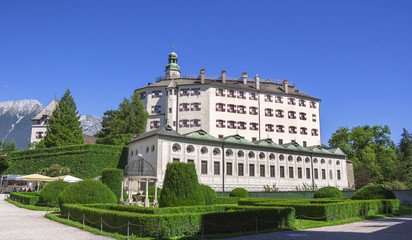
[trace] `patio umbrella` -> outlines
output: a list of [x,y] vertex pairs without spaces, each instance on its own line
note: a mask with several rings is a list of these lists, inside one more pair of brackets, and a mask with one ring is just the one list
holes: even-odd
[[61,176],[54,178],[57,180],[63,180],[63,181],[72,183],[75,182],[82,181],[82,179],[69,175],[64,175],[66,176]]
[[32,174],[30,175],[22,176],[22,180],[27,181],[46,181],[44,182],[54,181],[55,179],[50,177],[38,174]]

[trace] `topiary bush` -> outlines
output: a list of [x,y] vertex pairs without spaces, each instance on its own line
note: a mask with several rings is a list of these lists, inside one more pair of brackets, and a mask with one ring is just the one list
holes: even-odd
[[102,179],[101,177],[102,182],[108,186],[115,194],[118,200],[120,200],[121,194],[121,185],[122,181],[123,171],[122,169],[112,168],[104,168],[102,172]]
[[86,180],[71,184],[70,186],[60,193],[59,198],[59,204],[61,209],[62,205],[66,203],[77,203],[81,204],[96,203],[111,203],[115,204],[118,202],[115,194],[106,185],[99,181],[94,180]]
[[205,201],[201,192],[194,164],[177,162],[175,163],[168,163],[166,168],[166,172],[163,185],[162,191],[159,202],[160,207],[192,206],[201,205],[205,205]]
[[396,199],[396,198],[392,191],[386,189],[380,186],[376,185],[367,185],[369,186],[365,186],[360,189],[356,191],[352,197],[352,199],[361,200],[380,199]]
[[234,189],[230,192],[229,197],[248,198],[249,198],[249,194],[248,193],[245,189],[241,188],[236,188]]
[[325,187],[318,189],[314,194],[313,198],[343,198],[343,193],[338,189],[334,187]]
[[205,201],[205,205],[212,205],[216,204],[217,200],[217,195],[215,191],[210,187],[202,184],[200,187],[202,193]]
[[47,184],[39,193],[39,202],[44,203],[48,203],[53,205],[57,205],[58,203],[58,198],[60,193],[70,186],[70,183],[61,180],[57,181],[54,181]]

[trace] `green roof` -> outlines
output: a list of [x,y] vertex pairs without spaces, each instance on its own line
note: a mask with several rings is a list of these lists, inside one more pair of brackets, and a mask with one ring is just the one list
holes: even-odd
[[299,151],[308,152],[312,152],[306,148],[301,146],[297,143],[295,142],[291,142],[293,143],[283,144],[282,146],[287,149],[290,150]]
[[346,156],[346,155],[338,146],[337,148],[333,148],[327,149],[328,151],[333,153],[337,155]]
[[224,142],[229,143],[241,144],[250,145],[256,146],[256,144],[252,142],[245,139],[241,136],[237,134],[235,135],[234,135],[223,138],[222,139]]
[[271,147],[279,149],[285,149],[285,148],[278,144],[274,142],[270,139],[265,139],[258,141],[255,143],[259,146],[267,147]]
[[221,141],[220,139],[213,136],[209,134],[208,134],[203,130],[197,130],[199,131],[192,132],[185,135],[187,137],[197,139],[209,140],[216,141]]

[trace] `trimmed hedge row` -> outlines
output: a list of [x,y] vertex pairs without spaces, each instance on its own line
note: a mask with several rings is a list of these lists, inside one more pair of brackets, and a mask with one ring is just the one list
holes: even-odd
[[[69,212],[72,217],[81,220],[83,215],[88,219],[85,223],[96,228],[100,228],[100,221],[102,219],[109,225],[113,227],[117,227],[125,225],[130,221],[129,232],[138,237],[156,237],[159,230],[160,238],[168,238],[180,236],[195,236],[200,234],[202,229],[202,223],[204,226],[204,233],[210,234],[256,230],[256,219],[258,219],[258,229],[265,229],[279,227],[290,227],[294,226],[294,222],[295,212],[293,208],[265,207],[254,207],[248,206],[234,207],[225,206],[225,212],[199,213],[163,214],[148,214],[100,209],[78,204],[64,204],[62,208],[62,217]],[[110,228],[103,224],[103,231],[116,232],[122,234],[127,234],[127,227],[117,228]],[[99,222],[94,225],[88,222]]]
[[45,203],[49,203],[54,205],[58,205],[58,198],[60,193],[68,187],[70,186],[70,183],[59,180],[60,181],[49,182],[39,193],[39,202]]
[[[378,214],[381,213],[386,213],[386,206],[389,214],[399,210],[399,200],[395,199],[387,199],[385,200],[349,200],[337,202],[329,202],[317,203],[312,201],[307,203],[302,202],[272,201],[254,201],[253,206],[280,207],[292,207],[296,210],[296,215],[300,215],[312,218],[319,218],[319,220],[329,221],[345,219],[355,217],[362,216],[362,209],[365,216]],[[238,204],[246,204],[251,202],[242,201]]]
[[239,198],[235,197],[217,197],[216,202],[216,204],[238,204],[239,200]]
[[96,145],[86,144],[84,145],[80,145],[42,149],[35,149],[12,152],[5,158],[5,164],[9,167],[1,174],[31,174],[37,172],[42,168],[46,168],[53,164],[58,164],[71,169],[71,175],[84,179],[93,178],[97,176],[100,176],[103,168],[119,168],[123,169],[127,163],[127,148],[122,146]]
[[10,194],[10,198],[15,201],[28,205],[33,205],[39,202],[39,196],[37,192],[11,192]]

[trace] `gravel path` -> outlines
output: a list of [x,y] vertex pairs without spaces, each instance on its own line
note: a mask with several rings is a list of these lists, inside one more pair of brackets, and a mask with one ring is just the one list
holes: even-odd
[[339,240],[359,240],[357,239],[366,240],[412,240],[412,214],[403,216],[380,219],[362,221],[348,224],[310,229],[298,231],[290,231],[253,235],[235,238],[231,238],[234,240],[244,240],[248,239],[257,240],[314,240],[324,239]]
[[65,240],[63,239],[71,240],[75,239],[88,240],[95,240],[99,239],[104,240],[114,239],[97,235],[72,227],[67,226],[44,218],[45,212],[41,211],[33,211],[17,207],[14,205],[3,200],[4,198],[4,194],[0,194],[0,239],[17,240],[35,239],[48,240]]

